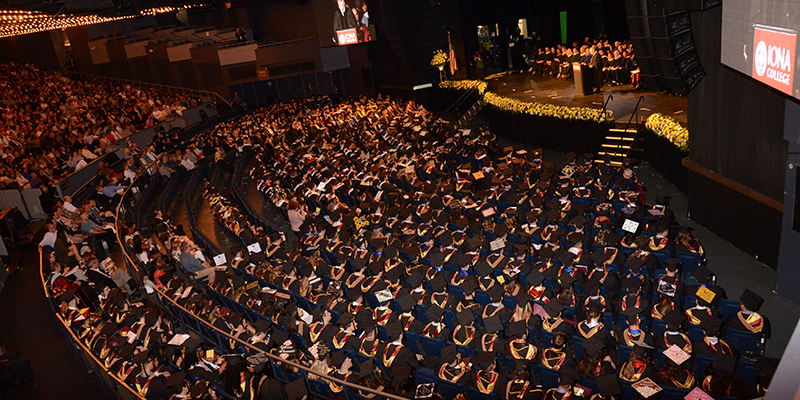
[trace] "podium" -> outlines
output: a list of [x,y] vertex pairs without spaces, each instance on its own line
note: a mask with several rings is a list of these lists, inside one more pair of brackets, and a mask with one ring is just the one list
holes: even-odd
[[572,65],[575,85],[576,95],[588,95],[593,93],[593,68],[587,65],[575,62]]

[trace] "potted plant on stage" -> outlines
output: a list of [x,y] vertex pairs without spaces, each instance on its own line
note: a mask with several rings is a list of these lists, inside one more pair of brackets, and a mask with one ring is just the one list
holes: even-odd
[[447,53],[442,50],[436,50],[430,63],[431,66],[436,67],[441,71],[443,71],[445,65],[449,60]]

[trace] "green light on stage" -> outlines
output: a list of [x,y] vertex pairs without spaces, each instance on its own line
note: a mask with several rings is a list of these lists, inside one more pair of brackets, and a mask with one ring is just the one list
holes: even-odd
[[562,11],[561,13],[560,11],[560,17],[561,39],[561,43],[566,45],[567,41],[567,13],[566,11]]

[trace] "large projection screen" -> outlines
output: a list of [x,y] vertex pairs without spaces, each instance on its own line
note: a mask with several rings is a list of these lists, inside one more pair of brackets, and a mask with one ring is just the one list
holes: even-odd
[[800,0],[724,0],[723,7],[721,49],[721,63],[795,98],[800,98],[800,83],[793,77],[798,67],[797,46],[797,35],[800,28]]
[[376,40],[376,30],[370,18],[370,7],[371,1],[361,0],[313,0],[313,9],[320,47],[327,47],[348,45],[362,43]]

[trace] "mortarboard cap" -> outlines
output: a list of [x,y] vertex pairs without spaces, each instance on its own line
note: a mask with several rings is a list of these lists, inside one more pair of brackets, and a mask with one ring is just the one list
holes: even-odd
[[390,340],[398,340],[403,331],[402,324],[396,320],[392,322],[387,324],[386,325],[386,333]]
[[177,373],[172,373],[165,383],[165,387],[170,387],[182,384],[187,374],[183,372],[175,372]]
[[304,377],[303,379],[298,379],[286,385],[285,388],[288,398],[288,400],[299,400],[308,394],[308,391],[306,385]]
[[558,279],[562,287],[567,287],[572,285],[577,279],[575,276],[567,274],[568,273],[561,273],[563,274],[559,275]]
[[712,366],[717,370],[725,374],[729,374],[733,372],[735,368],[737,359],[734,356],[722,353],[723,352],[715,352],[713,361]]
[[432,322],[438,322],[441,318],[444,313],[444,309],[436,305],[432,305],[425,313],[425,316]]
[[471,361],[480,369],[484,369],[493,363],[496,357],[494,352],[482,351],[477,353]]
[[527,280],[526,278],[528,284],[533,287],[538,286],[544,281],[545,277],[544,275],[537,271],[533,271],[527,276]]
[[585,224],[589,222],[589,220],[584,217],[585,216],[579,215],[575,217],[570,221],[570,224],[572,224],[579,228],[583,227]]
[[558,260],[565,266],[569,266],[573,263],[575,255],[572,253],[568,251],[564,251],[558,256]]
[[373,358],[369,358],[359,365],[359,373],[358,377],[361,378],[368,376],[373,373],[374,369],[374,363],[372,359]]
[[494,333],[500,331],[504,329],[501,318],[498,314],[494,314],[496,315],[483,319],[484,325],[488,333]]
[[509,323],[508,332],[509,336],[514,337],[520,339],[524,336],[527,331],[527,324],[523,321],[516,321],[518,322]]
[[490,288],[489,288],[487,293],[490,297],[491,301],[496,303],[501,301],[503,297],[504,292],[502,287],[499,285],[494,285]]
[[273,332],[271,338],[275,347],[279,346],[286,342],[289,338],[289,333],[281,329],[273,329]]
[[454,362],[457,358],[458,352],[457,346],[450,344],[452,345],[448,345],[441,349],[441,359],[442,363],[450,364]]
[[123,359],[128,357],[132,354],[136,347],[132,344],[128,344],[118,351],[118,357],[123,358]]
[[416,304],[416,303],[409,293],[402,289],[398,294],[394,300],[402,310],[404,312],[410,312]]
[[740,299],[741,304],[750,311],[758,311],[763,303],[763,298],[754,292],[746,288]]
[[190,352],[197,348],[202,344],[202,340],[200,338],[193,336],[191,336],[183,342],[182,346],[186,349],[187,352]]
[[597,279],[592,279],[584,282],[582,286],[585,291],[591,296],[593,296],[597,294],[597,290],[600,288],[601,284],[599,280]]
[[463,289],[465,294],[468,295],[474,292],[474,291],[478,286],[477,281],[474,277],[470,276],[467,276],[464,280],[459,286]]
[[131,362],[138,363],[145,362],[148,358],[149,352],[150,351],[146,350],[136,354],[131,358]]
[[678,269],[682,263],[681,261],[675,258],[671,258],[664,261],[665,267],[667,269],[672,271]]
[[707,282],[709,276],[713,274],[711,270],[704,265],[702,265],[691,272],[691,276],[695,277],[699,284],[703,284]]
[[684,313],[677,310],[672,310],[666,314],[663,318],[664,322],[666,322],[669,330],[673,332],[678,331],[683,323],[687,319]]
[[475,320],[475,316],[471,309],[465,307],[456,315],[458,320],[459,324],[466,326],[471,325]]
[[645,262],[646,261],[641,258],[637,257],[630,257],[626,263],[631,269],[632,271],[636,272],[640,271]]
[[76,290],[72,289],[73,290],[68,290],[59,296],[58,299],[60,301],[68,302],[72,300],[76,294]]
[[623,287],[627,289],[630,292],[634,292],[638,290],[638,288],[644,285],[644,283],[641,279],[634,277],[623,278]]
[[760,357],[754,364],[755,367],[759,368],[760,372],[764,375],[768,377],[772,377],[779,364],[780,360],[775,358]]
[[442,292],[447,285],[447,281],[444,276],[444,274],[440,272],[441,273],[436,273],[436,275],[431,279],[430,283],[432,287],[435,292]]
[[231,277],[232,284],[234,289],[237,289],[245,285],[245,280],[243,276],[239,275],[235,275]]
[[558,316],[564,310],[564,306],[557,300],[553,300],[545,304],[543,308],[549,316],[554,318]]
[[570,368],[560,368],[561,375],[559,381],[559,385],[567,386],[580,381],[580,377],[579,373],[575,370]]
[[262,332],[267,331],[272,324],[271,322],[265,319],[261,318],[259,318],[252,324],[256,332]]
[[422,283],[424,279],[424,275],[419,271],[419,268],[417,268],[412,271],[410,275],[406,278],[407,283],[412,287],[414,288],[419,287]]
[[618,380],[617,376],[614,374],[609,374],[597,378],[597,382],[601,396],[608,398],[619,395],[623,393]]
[[611,247],[614,247],[618,245],[621,239],[615,232],[611,231],[609,231],[605,238],[607,245]]
[[714,316],[707,316],[703,318],[702,317],[699,327],[704,331],[707,336],[713,337],[717,335],[722,324],[723,320]]
[[548,247],[542,247],[538,252],[539,257],[540,257],[545,260],[550,258],[553,256],[554,252],[552,248]]
[[118,328],[118,324],[112,321],[106,323],[103,327],[100,332],[101,335],[104,335],[108,337],[112,336],[116,332]]
[[531,297],[526,290],[521,290],[514,296],[513,296],[517,301],[519,307],[524,307],[531,299]]
[[413,377],[413,371],[411,367],[406,367],[396,366],[391,369],[391,375],[395,380],[395,382],[399,382],[404,381]]
[[491,275],[493,271],[492,267],[488,263],[485,258],[481,257],[477,263],[473,267],[475,271],[479,276],[483,277]]
[[206,390],[208,386],[208,382],[203,381],[199,381],[194,384],[194,385],[191,390],[191,397],[194,398],[201,398],[201,397]]
[[606,347],[602,341],[595,336],[587,339],[580,343],[583,348],[587,351],[589,355],[593,355],[599,352]]

